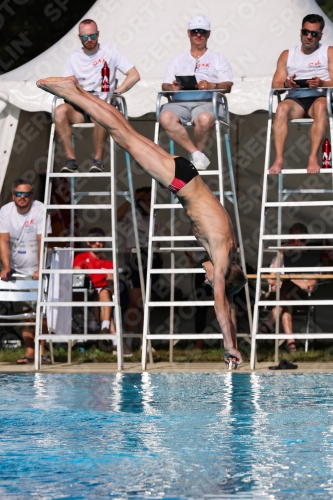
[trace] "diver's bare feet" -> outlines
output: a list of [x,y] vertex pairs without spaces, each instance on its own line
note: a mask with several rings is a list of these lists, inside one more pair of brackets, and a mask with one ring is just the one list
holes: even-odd
[[269,173],[272,174],[279,174],[281,171],[283,167],[283,159],[276,159],[271,167],[270,166]]
[[50,93],[59,97],[67,97],[68,91],[76,89],[78,83],[76,78],[73,76],[69,77],[52,77],[41,79],[36,82],[36,85],[40,88]]
[[307,169],[307,173],[310,174],[315,174],[319,173],[320,169],[320,167],[318,163],[317,158],[313,158],[312,160],[309,156],[309,160]]

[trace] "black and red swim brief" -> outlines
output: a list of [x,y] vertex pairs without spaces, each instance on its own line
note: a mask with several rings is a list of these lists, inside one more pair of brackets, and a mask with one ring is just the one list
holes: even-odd
[[175,176],[171,184],[167,187],[173,194],[177,194],[178,191],[187,184],[195,177],[199,175],[197,170],[191,162],[185,158],[181,157],[174,158],[175,164]]

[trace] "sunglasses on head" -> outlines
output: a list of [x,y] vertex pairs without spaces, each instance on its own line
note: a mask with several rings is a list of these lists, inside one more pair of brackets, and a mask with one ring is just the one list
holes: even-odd
[[192,36],[199,33],[202,34],[206,34],[207,32],[207,30],[201,29],[192,29],[194,30],[190,30],[190,32]]
[[314,31],[306,29],[301,29],[301,31],[302,35],[307,36],[308,36],[310,33],[313,38],[319,37],[318,36],[322,33],[318,31]]
[[90,38],[90,39],[94,41],[94,39],[95,41],[98,35],[98,33],[92,33],[94,34],[80,35],[79,35],[82,41],[85,42]]
[[28,192],[14,191],[14,195],[19,198],[23,196],[23,197],[28,198],[32,196],[33,194],[33,192]]

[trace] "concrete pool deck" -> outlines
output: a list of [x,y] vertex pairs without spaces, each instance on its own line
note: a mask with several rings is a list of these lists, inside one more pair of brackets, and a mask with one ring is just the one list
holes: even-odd
[[[172,363],[166,362],[160,362],[152,364],[148,364],[146,372],[151,373],[226,373],[227,371],[221,362],[217,363],[212,362],[208,363],[196,363],[176,362]],[[63,363],[56,363],[53,365],[43,365],[39,373],[117,373],[117,363],[81,363],[76,362],[71,364]],[[298,369],[292,370],[279,370],[276,372],[301,373],[333,373],[333,362],[297,362]],[[32,364],[22,366],[11,362],[0,362],[0,373],[31,373],[35,372],[34,365]],[[119,373],[142,373],[140,362],[124,362],[124,369]],[[262,362],[256,364],[255,373],[275,373],[267,367],[276,365],[272,362]],[[249,362],[244,362],[236,373],[248,372],[252,373]]]

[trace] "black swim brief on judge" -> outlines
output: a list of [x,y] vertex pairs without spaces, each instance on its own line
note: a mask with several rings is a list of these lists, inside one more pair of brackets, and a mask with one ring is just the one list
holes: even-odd
[[181,157],[174,158],[175,164],[175,176],[173,180],[167,189],[169,189],[173,194],[177,194],[178,191],[188,183],[195,177],[199,175],[197,170],[191,162],[185,158]]
[[315,100],[321,97],[325,97],[326,94],[325,94],[321,96],[313,96],[298,98],[292,96],[284,98],[286,99],[284,100],[290,99],[288,100],[292,100],[298,104],[303,108],[304,112],[304,118],[311,118],[308,113],[309,110]]

